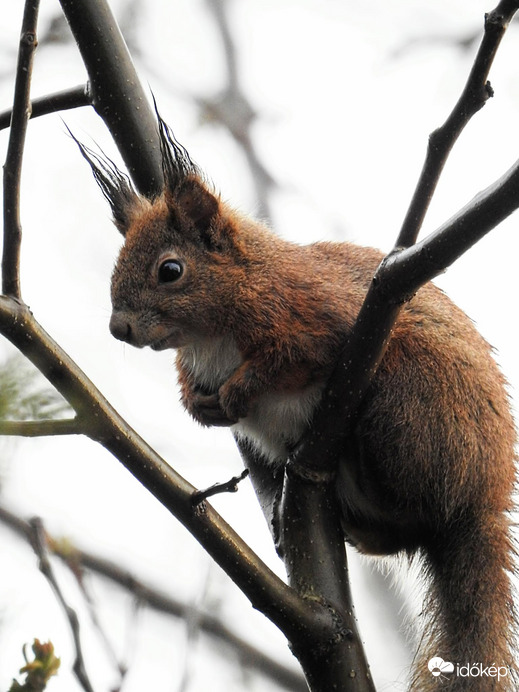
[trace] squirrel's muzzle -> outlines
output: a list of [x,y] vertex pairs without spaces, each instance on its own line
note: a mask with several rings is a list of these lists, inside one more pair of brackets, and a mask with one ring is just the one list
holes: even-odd
[[109,326],[111,334],[117,339],[132,344],[132,328],[125,314],[120,312],[114,311],[111,317]]

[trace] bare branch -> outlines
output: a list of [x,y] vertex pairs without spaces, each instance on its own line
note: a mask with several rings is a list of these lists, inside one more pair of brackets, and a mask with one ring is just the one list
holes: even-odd
[[0,420],[0,435],[28,437],[35,437],[82,434],[84,431],[78,418],[73,418],[75,419],[30,421],[12,421]]
[[[83,571],[76,557],[76,550],[70,550],[69,543],[67,548],[63,551],[58,544],[53,552],[64,560],[76,579],[79,589],[85,601],[90,617],[92,624],[96,631],[104,647],[105,652],[117,670],[120,680],[117,689],[122,688],[122,683],[128,671],[128,666],[119,659],[107,633],[103,627],[97,613],[96,604],[85,579]],[[51,539],[47,537],[48,544],[52,545]],[[68,555],[68,560],[64,555]]]
[[[52,113],[76,108],[89,105],[93,105],[88,84],[86,84],[35,99],[30,102],[29,115],[31,119]],[[0,114],[0,130],[7,128],[11,124],[12,110],[7,110]]]
[[445,123],[430,135],[426,159],[409,208],[396,243],[396,247],[410,247],[416,240],[443,169],[452,148],[462,131],[474,114],[482,108],[493,92],[487,80],[489,72],[503,36],[519,5],[518,0],[502,0],[495,9],[485,16],[485,32],[465,87],[457,103]]
[[328,628],[327,638],[333,637],[338,625],[328,610],[317,603],[303,600],[271,571],[207,502],[200,508],[193,508],[191,498],[196,489],[183,478],[165,461],[125,422],[67,354],[59,347],[35,320],[27,306],[9,297],[0,296],[0,331],[23,353],[33,362],[76,411],[83,422],[85,433],[93,440],[99,442],[117,458],[171,513],[179,519],[246,595],[253,605],[273,621],[289,639],[297,639],[313,631],[317,620],[322,630]]
[[[403,303],[410,299],[421,286],[441,273],[481,238],[519,207],[519,161],[505,175],[484,191],[441,227],[418,244],[414,246],[414,230],[410,226],[401,233],[395,249],[384,259],[376,273],[356,321],[329,382],[329,386],[306,439],[296,453],[297,464],[302,473],[318,469],[323,472],[330,471],[336,466],[339,452],[349,433],[348,425],[361,401],[384,354],[394,325]],[[500,26],[502,16],[507,18],[504,27],[519,7],[519,1],[504,0],[486,19],[486,26]],[[487,70],[498,47],[490,40],[491,54],[479,57]],[[473,100],[474,109],[482,101]],[[349,396],[346,400],[342,394],[349,391]],[[410,248],[405,248],[405,243],[411,243]]]
[[20,193],[21,171],[25,138],[30,109],[30,84],[32,73],[33,56],[37,45],[36,31],[39,8],[39,0],[26,0],[19,48],[13,107],[12,123],[4,171],[4,243],[2,263],[2,290],[3,294],[21,298],[20,279],[20,248],[21,244]]
[[106,0],[60,0],[62,8],[75,38],[88,72],[93,106],[100,117],[104,120],[120,151],[129,172],[139,192],[146,196],[153,196],[162,190],[163,182],[161,159],[156,120],[140,83],[124,40]]
[[304,475],[292,460],[286,465],[282,499],[279,508],[279,528],[281,549],[290,585],[304,598],[318,601],[332,613],[338,624],[338,631],[334,640],[323,640],[322,646],[326,663],[316,666],[316,655],[308,640],[303,638],[292,643],[292,650],[300,662],[311,690],[324,691],[335,689],[339,680],[349,692],[374,692],[374,685],[355,619],[346,559],[346,551],[337,498],[334,473],[326,473]]
[[41,571],[47,579],[66,615],[72,632],[75,648],[76,657],[73,668],[75,674],[78,680],[85,692],[94,692],[86,671],[82,654],[81,646],[79,621],[76,613],[67,603],[58,583],[47,555],[45,534],[41,520],[34,518],[30,523],[32,528],[31,539],[32,546],[39,559],[39,567]]

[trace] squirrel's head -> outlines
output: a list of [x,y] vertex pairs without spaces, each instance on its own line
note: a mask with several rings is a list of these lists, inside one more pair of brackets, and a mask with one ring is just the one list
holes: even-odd
[[158,125],[165,187],[161,194],[149,200],[136,192],[129,178],[109,159],[92,151],[76,140],[83,155],[91,166],[94,176],[111,207],[114,223],[125,239],[112,275],[111,294],[113,310],[109,328],[115,337],[138,347],[149,346],[157,350],[181,347],[202,339],[222,334],[224,330],[223,316],[230,313],[223,309],[230,298],[231,288],[236,286],[236,268],[235,255],[238,250],[233,221],[219,198],[212,192],[186,151],[175,139],[170,130],[158,115]]

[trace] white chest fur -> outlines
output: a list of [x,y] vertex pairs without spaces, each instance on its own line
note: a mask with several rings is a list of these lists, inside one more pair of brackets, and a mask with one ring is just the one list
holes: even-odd
[[310,422],[314,411],[321,397],[326,382],[321,382],[309,386],[300,392],[294,393],[273,392],[264,394],[257,399],[247,417],[241,420],[231,428],[238,437],[247,438],[270,463],[277,465],[285,462],[292,447],[299,441]]
[[232,337],[220,337],[222,338],[205,339],[196,341],[192,345],[182,348],[180,356],[182,364],[193,375],[196,382],[201,388],[210,392],[217,392],[220,387],[239,366],[242,362],[242,357]]
[[[249,441],[265,457],[266,461],[275,465],[285,462],[291,447],[296,444],[309,424],[313,413],[321,397],[326,382],[322,381],[308,386],[299,392],[276,392],[273,382],[273,391],[262,394],[253,403],[247,417],[230,427],[234,434]],[[183,366],[188,368],[194,376],[198,385],[209,391],[217,391],[242,362],[242,356],[231,338],[224,337],[219,339],[205,340],[183,349],[181,356]]]

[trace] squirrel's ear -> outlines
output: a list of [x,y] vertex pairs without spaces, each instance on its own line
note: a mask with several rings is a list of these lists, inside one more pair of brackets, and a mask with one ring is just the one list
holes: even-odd
[[190,220],[206,241],[210,241],[210,234],[211,224],[219,209],[219,201],[217,197],[208,190],[202,182],[195,178],[186,178],[175,192],[171,199],[167,196],[168,206],[182,210],[183,214]]

